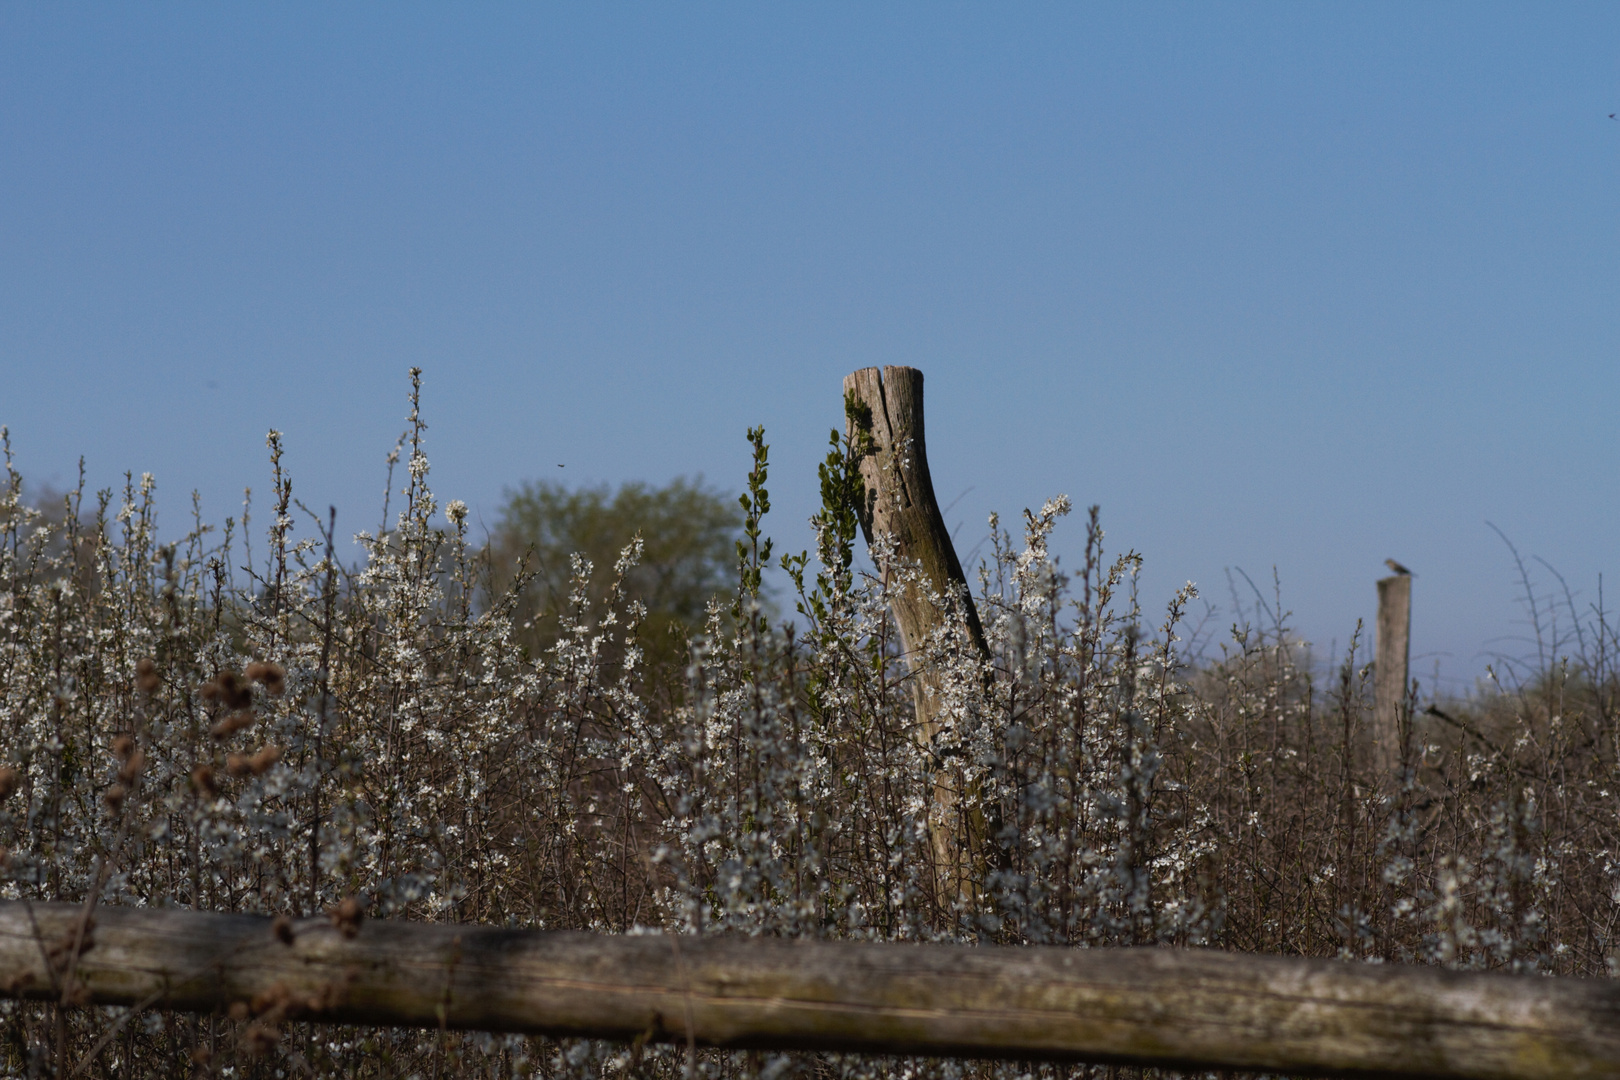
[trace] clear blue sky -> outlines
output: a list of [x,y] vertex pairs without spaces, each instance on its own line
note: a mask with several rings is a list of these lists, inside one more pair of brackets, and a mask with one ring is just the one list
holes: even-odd
[[[530,477],[586,482],[696,474],[735,489],[746,471],[745,427],[764,422],[773,445],[773,530],[785,546],[804,547],[826,430],[840,422],[840,377],[866,364],[909,363],[926,371],[931,467],[964,552],[978,543],[992,507],[1009,517],[1059,491],[1102,508],[1111,543],[1143,551],[1149,604],[1193,578],[1229,620],[1228,567],[1266,581],[1275,565],[1298,630],[1325,648],[1370,613],[1386,555],[1416,569],[1414,651],[1464,681],[1521,626],[1511,562],[1487,519],[1593,599],[1600,571],[1620,572],[1620,185],[1620,6],[1571,4],[817,5],[6,5],[0,12],[0,406],[26,476],[64,486],[84,454],[93,486],[151,470],[176,531],[195,488],[215,519],[236,512],[244,484],[267,490],[264,431],[284,430],[297,494],[353,531],[377,522],[386,453],[401,428],[408,367],[424,367],[433,481],[490,521],[505,487]],[[1057,547],[1072,555],[1084,530],[1075,518]]]

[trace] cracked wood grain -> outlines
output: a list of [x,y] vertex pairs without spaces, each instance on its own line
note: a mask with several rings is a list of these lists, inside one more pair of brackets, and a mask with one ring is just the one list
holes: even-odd
[[[1300,1073],[1490,1078],[1620,1077],[1620,983],[1548,978],[1223,953],[1210,950],[1017,948],[712,937],[683,937],[678,954],[667,938],[366,920],[351,939],[322,919],[300,923],[291,946],[276,940],[268,918],[183,911],[102,907],[93,942],[77,967],[89,1003],[223,1013],[235,1002],[275,1001],[288,1017],[338,1023],[462,1029],[631,1040],[641,1037],[735,1049],[840,1050],[880,1054],[1086,1061]],[[0,990],[13,997],[55,998],[26,904],[0,902]],[[46,938],[70,934],[79,909],[66,904],[35,904],[32,914]]]

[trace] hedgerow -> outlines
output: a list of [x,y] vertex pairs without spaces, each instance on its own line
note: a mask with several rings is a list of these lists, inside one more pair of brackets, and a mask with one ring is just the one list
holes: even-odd
[[[889,599],[921,578],[899,565],[885,577],[856,570],[857,446],[836,436],[822,472],[816,550],[783,558],[795,618],[773,621],[759,593],[768,566],[768,446],[756,430],[735,590],[713,599],[676,678],[648,667],[640,606],[620,586],[593,596],[591,565],[576,558],[571,597],[543,654],[523,644],[523,575],[498,574],[468,531],[467,506],[432,493],[415,371],[400,490],[386,530],[359,534],[360,559],[343,564],[330,518],[302,514],[272,431],[270,509],[210,525],[194,505],[184,536],[161,539],[154,480],[130,477],[121,492],[74,490],[56,508],[31,505],[8,443],[0,515],[0,897],[305,916],[314,913],[593,930],[1021,944],[1187,946],[1590,976],[1611,976],[1620,894],[1613,633],[1601,611],[1582,621],[1585,651],[1549,657],[1517,682],[1413,712],[1400,776],[1371,774],[1368,674],[1361,637],[1325,672],[1284,623],[1235,626],[1223,647],[1191,657],[1180,637],[1190,584],[1158,615],[1138,607],[1136,552],[1108,553],[1097,509],[1087,515],[1081,565],[1061,570],[1048,545],[1071,508],[1061,496],[1024,515],[1019,540],[991,519],[992,551],[975,572],[988,663],[959,623],[947,623],[916,656],[901,656]],[[688,1067],[681,1053],[590,1042],[379,1030],[7,1002],[0,1009],[5,1075],[432,1076],[676,1075]],[[939,1076],[1087,1072],[1069,1067],[712,1053],[696,1063],[704,1075]],[[912,680],[925,669],[942,700],[937,738],[916,738]],[[941,836],[973,872],[940,866]],[[632,541],[614,567],[621,583],[641,554]],[[962,798],[946,806],[934,796],[943,776]]]

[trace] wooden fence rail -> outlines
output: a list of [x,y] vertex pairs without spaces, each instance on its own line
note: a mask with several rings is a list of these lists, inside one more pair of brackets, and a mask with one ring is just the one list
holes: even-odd
[[[1495,1078],[1620,1077],[1620,984],[1170,949],[1005,948],[713,937],[625,936],[380,921],[340,927],[323,918],[277,928],[268,918],[168,910],[100,908],[77,968],[76,1001],[200,1012],[231,1011],[342,1023],[671,1041],[719,1047],[1103,1062],[1316,1073]],[[68,905],[0,902],[0,989],[9,996],[61,1000],[64,955],[72,949],[82,908]]]

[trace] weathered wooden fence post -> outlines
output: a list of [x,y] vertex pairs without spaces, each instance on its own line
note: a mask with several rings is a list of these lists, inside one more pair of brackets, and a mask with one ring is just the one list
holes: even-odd
[[1407,572],[1398,572],[1377,582],[1379,601],[1376,650],[1374,707],[1374,762],[1380,786],[1392,787],[1398,782],[1403,741],[1408,719],[1405,714],[1409,672],[1409,649],[1412,576]]
[[[878,569],[888,580],[901,563],[915,563],[927,586],[907,585],[894,593],[893,609],[913,682],[918,740],[926,754],[935,755],[941,734],[939,678],[923,663],[922,654],[930,635],[948,620],[960,619],[981,658],[991,659],[968,585],[937,502],[926,457],[922,371],[906,366],[860,369],[844,378],[850,437],[870,449],[859,465],[867,497],[859,515],[868,545],[885,538],[893,542],[894,561]],[[964,895],[975,887],[984,870],[986,832],[982,813],[973,808],[963,814],[964,790],[948,762],[940,761],[934,779],[931,837],[943,895]],[[945,600],[944,609],[930,600],[928,590]]]
[[[267,917],[101,906],[75,969],[73,996],[83,1004],[128,1007],[103,1019],[110,1035],[148,1009],[251,1015],[262,1032],[289,1020],[663,1042],[733,1048],[1049,1060],[1295,1074],[1523,1080],[1620,1079],[1620,984],[1611,979],[1556,978],[1186,949],[959,946],[734,936],[597,935],[503,927],[372,921],[335,925],[323,916],[277,924]],[[61,1002],[64,953],[81,940],[82,905],[0,901],[0,996]]]

